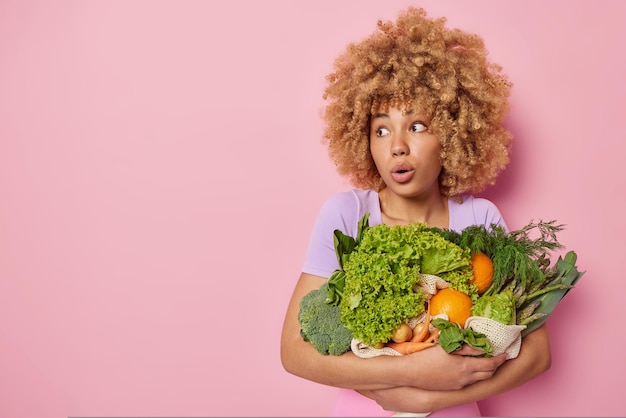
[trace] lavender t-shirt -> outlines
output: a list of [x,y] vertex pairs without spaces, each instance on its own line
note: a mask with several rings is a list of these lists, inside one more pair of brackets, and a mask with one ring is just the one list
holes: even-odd
[[[321,209],[311,235],[308,251],[302,272],[328,278],[339,267],[334,248],[333,236],[334,230],[338,229],[348,235],[356,237],[358,222],[366,212],[370,212],[369,225],[373,226],[382,223],[382,217],[378,193],[372,190],[366,190],[352,189],[352,190],[336,194],[327,200]],[[449,229],[459,231],[470,225],[484,225],[489,227],[493,224],[500,225],[506,229],[506,225],[497,207],[489,200],[465,195],[461,203],[451,199],[448,200],[449,216]]]

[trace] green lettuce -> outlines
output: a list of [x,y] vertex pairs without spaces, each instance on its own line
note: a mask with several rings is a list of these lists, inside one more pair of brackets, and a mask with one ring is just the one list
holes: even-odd
[[[416,223],[402,226],[391,226],[383,224],[364,228],[354,247],[342,252],[342,265],[345,275],[342,279],[343,288],[339,303],[341,310],[341,321],[353,332],[354,337],[370,345],[375,346],[388,341],[395,330],[401,323],[424,312],[426,296],[418,286],[420,278],[419,273],[436,274],[456,288],[463,286],[467,289],[472,276],[470,265],[470,253],[436,233],[429,230],[425,224]],[[335,294],[331,299],[336,300]]]
[[470,259],[467,251],[445,239],[441,235],[428,231],[423,231],[420,235],[420,240],[417,242],[420,249],[422,259],[421,264],[421,273],[440,276],[444,273],[450,272],[470,265]]
[[483,295],[477,299],[471,309],[472,315],[477,316],[486,317],[507,325],[514,325],[516,322],[516,311],[515,306],[516,302],[512,290],[505,290],[499,293],[491,295]]

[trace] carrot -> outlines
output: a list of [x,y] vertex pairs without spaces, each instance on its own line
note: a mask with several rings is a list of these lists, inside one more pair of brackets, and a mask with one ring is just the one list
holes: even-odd
[[435,343],[425,342],[416,342],[409,341],[401,343],[396,343],[390,342],[385,345],[393,349],[399,353],[405,355],[411,354],[425,349],[431,347],[435,345]]
[[433,343],[437,343],[438,342],[440,330],[438,329],[434,329],[432,333],[425,339],[425,342]]
[[430,303],[427,304],[426,319],[423,327],[418,333],[414,333],[414,334],[410,341],[413,342],[421,342],[425,340],[429,335],[430,331],[429,332],[430,318]]

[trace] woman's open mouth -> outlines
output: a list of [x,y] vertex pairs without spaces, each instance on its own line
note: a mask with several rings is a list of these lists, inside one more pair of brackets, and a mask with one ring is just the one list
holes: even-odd
[[393,180],[399,183],[404,183],[410,181],[416,171],[412,168],[407,166],[398,166],[392,171],[391,176]]

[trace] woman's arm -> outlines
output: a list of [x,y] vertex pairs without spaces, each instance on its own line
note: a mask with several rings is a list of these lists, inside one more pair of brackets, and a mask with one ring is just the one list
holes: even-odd
[[489,358],[479,358],[449,355],[439,345],[411,355],[398,357],[384,356],[367,359],[357,357],[350,351],[340,356],[320,354],[308,343],[303,340],[300,334],[300,325],[297,318],[301,298],[312,290],[318,289],[327,279],[303,273],[294,290],[286,315],[283,327],[281,345],[281,358],[283,366],[288,372],[306,379],[331,386],[361,390],[385,389],[400,386],[409,386],[432,390],[449,390],[462,388],[469,384],[491,378],[499,366],[505,361],[504,356]]
[[490,379],[482,380],[458,390],[448,391],[432,391],[409,387],[367,392],[363,393],[375,400],[386,410],[394,411],[417,412],[433,411],[474,401],[482,400],[499,394],[521,385],[548,370],[551,363],[551,358],[548,335],[545,325],[526,336],[523,340],[519,355],[514,359],[506,361]]

